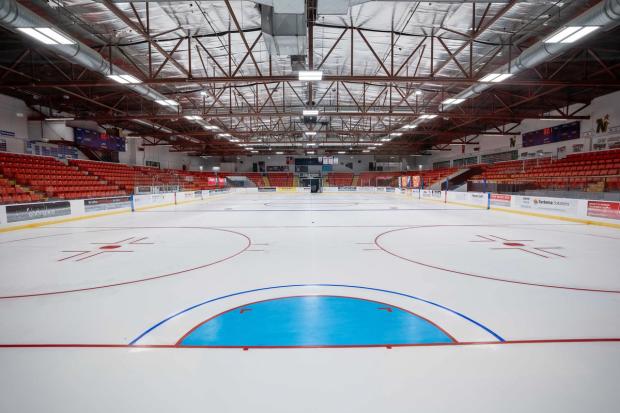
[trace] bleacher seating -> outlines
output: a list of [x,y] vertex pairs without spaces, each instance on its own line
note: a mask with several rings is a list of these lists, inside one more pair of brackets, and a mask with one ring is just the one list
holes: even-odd
[[86,171],[90,174],[117,185],[124,190],[128,194],[132,193],[137,186],[177,186],[184,190],[195,190],[216,188],[214,180],[209,181],[209,178],[214,178],[216,174],[209,172],[199,172],[165,169],[160,169],[151,167],[135,166],[131,166],[124,164],[109,163],[93,161],[71,160],[69,164],[77,166],[80,169]]
[[262,174],[260,173],[240,173],[235,175],[245,175],[250,180],[258,187],[263,187],[265,186],[264,181],[262,178]]
[[473,181],[485,179],[489,182],[504,184],[527,183],[529,189],[545,189],[558,188],[572,190],[587,190],[592,185],[610,191],[620,191],[620,150],[608,150],[610,151],[593,152],[572,154],[562,159],[543,158],[521,161],[500,162],[490,165],[479,165],[483,172],[472,177]]
[[35,193],[30,193],[19,187],[13,184],[6,178],[0,177],[0,204],[10,204],[24,202],[28,202],[39,201],[43,199],[42,195]]
[[268,177],[270,185],[280,187],[293,187],[293,174],[286,172],[268,172]]
[[460,168],[445,168],[441,169],[416,171],[400,172],[364,172],[359,175],[359,186],[398,186],[398,181],[399,177],[404,175],[409,176],[420,176],[423,178],[424,186],[427,187],[436,183],[442,180],[448,176],[456,172]]
[[[74,199],[120,195],[124,193],[116,185],[108,185],[94,176],[90,176],[74,167],[65,164],[51,157],[37,156],[8,153],[0,153],[0,171],[4,177],[15,181],[16,184],[46,194],[48,198],[57,199]],[[39,200],[43,197],[31,192],[28,197],[24,192],[14,200],[18,202],[28,202],[32,200]]]
[[328,175],[328,185],[330,186],[339,187],[352,186],[354,174],[352,173],[345,173],[330,172]]

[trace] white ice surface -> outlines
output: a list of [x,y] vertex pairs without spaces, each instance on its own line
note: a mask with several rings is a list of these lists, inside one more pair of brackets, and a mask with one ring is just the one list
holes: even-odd
[[[0,234],[0,297],[89,289],[59,294],[0,299],[0,343],[8,344],[127,344],[158,321],[195,304],[232,293],[273,286],[324,283],[375,288],[420,297],[467,315],[508,340],[541,340],[620,337],[620,293],[575,290],[571,288],[620,291],[620,230],[415,200],[394,194],[239,194],[208,201]],[[378,349],[307,349],[259,350],[84,348],[0,348],[0,412],[52,412],[115,411],[311,412],[512,411],[616,411],[620,398],[620,343],[548,343]],[[460,317],[423,302],[390,293],[342,287],[304,286],[253,292],[224,299],[180,315],[141,338],[139,344],[174,344],[188,329],[213,314],[258,299],[303,293],[355,295],[403,306],[436,322],[461,341],[493,341],[493,335]],[[491,249],[508,247],[503,242],[522,243],[527,251]],[[91,251],[71,259],[65,251]],[[511,283],[505,280],[563,287],[557,288]],[[132,252],[107,252],[90,257],[94,252],[122,249]],[[106,245],[122,245],[115,249],[101,250]]]

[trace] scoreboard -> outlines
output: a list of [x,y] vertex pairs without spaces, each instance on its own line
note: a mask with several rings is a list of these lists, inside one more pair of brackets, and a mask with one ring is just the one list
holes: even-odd
[[580,137],[580,122],[578,121],[573,122],[542,129],[522,134],[523,147],[536,146],[551,143],[577,139]]

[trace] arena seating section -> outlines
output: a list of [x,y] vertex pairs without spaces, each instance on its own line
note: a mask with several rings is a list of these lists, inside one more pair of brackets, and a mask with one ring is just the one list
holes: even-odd
[[293,174],[285,172],[277,172],[275,173],[268,173],[269,182],[271,186],[286,187],[293,187]]
[[529,189],[551,189],[586,190],[590,187],[595,186],[597,190],[620,191],[620,150],[610,150],[606,151],[573,154],[561,159],[544,158],[522,161],[515,161],[501,162],[490,165],[476,165],[484,171],[472,177],[472,181],[486,180],[492,182],[508,184],[522,183],[527,184]]
[[131,166],[123,164],[108,163],[92,161],[72,160],[69,163],[112,184],[117,185],[128,194],[133,192],[136,186],[178,186],[185,190],[211,189],[215,187],[214,182],[209,182],[209,177],[214,178],[214,173],[183,171],[179,170],[161,169],[151,167]]
[[412,176],[420,176],[423,178],[424,186],[427,187],[432,185],[440,181],[459,170],[459,168],[445,168],[443,169],[431,170],[400,172],[364,172],[360,174],[359,185],[362,186],[388,186],[386,185],[398,186],[398,178],[403,175]]
[[339,187],[352,186],[353,179],[355,174],[349,173],[341,173],[329,172],[328,175],[328,185],[330,186]]
[[[37,201],[43,199],[43,193],[47,198],[76,199],[102,196],[111,196],[124,194],[117,186],[104,183],[94,176],[90,176],[74,167],[65,164],[53,158],[7,153],[0,153],[1,172],[5,178],[12,179],[15,183],[16,195],[12,201],[8,200],[2,202],[20,202]],[[26,194],[17,190],[22,186],[37,192]]]
[[[92,161],[72,160],[67,164],[50,157],[37,156],[0,152],[0,202],[4,204],[24,202],[33,202],[48,199],[77,199],[131,194],[136,186],[168,185],[179,186],[184,190],[210,189],[215,187],[214,173],[163,169]],[[527,183],[527,189],[559,189],[606,191],[620,191],[620,150],[605,151],[573,154],[561,159],[544,158],[522,161],[512,161],[470,166],[482,171],[469,179],[474,182],[484,180],[501,184]],[[360,174],[329,172],[327,182],[331,186],[351,186],[355,182],[361,186],[378,186],[397,185],[402,172],[364,172]],[[265,174],[255,173],[219,173],[221,179],[229,175],[244,175],[258,187],[267,185],[289,187],[295,182],[294,174],[285,172],[273,172]],[[458,167],[423,171],[407,171],[406,175],[422,175],[426,186],[434,185],[460,169]]]

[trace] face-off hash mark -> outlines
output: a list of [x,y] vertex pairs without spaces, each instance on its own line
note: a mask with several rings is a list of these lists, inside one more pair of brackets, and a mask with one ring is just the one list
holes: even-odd
[[544,258],[552,258],[551,255],[563,258],[567,258],[565,256],[548,250],[555,250],[563,248],[558,246],[550,247],[538,247],[528,246],[526,242],[534,242],[534,240],[516,240],[508,239],[493,235],[483,236],[485,235],[476,235],[479,239],[468,241],[474,243],[490,243],[501,242],[504,247],[489,248],[492,250],[517,250],[538,256]]
[[90,245],[102,245],[96,250],[82,250],[72,251],[68,250],[60,252],[67,253],[78,253],[58,260],[58,262],[69,260],[75,258],[74,262],[78,262],[106,253],[113,253],[124,252],[128,253],[135,252],[132,250],[122,250],[123,245],[152,245],[155,243],[149,242],[142,242],[149,237],[136,238],[138,237],[131,237],[119,241],[102,243],[103,242],[94,242]]

